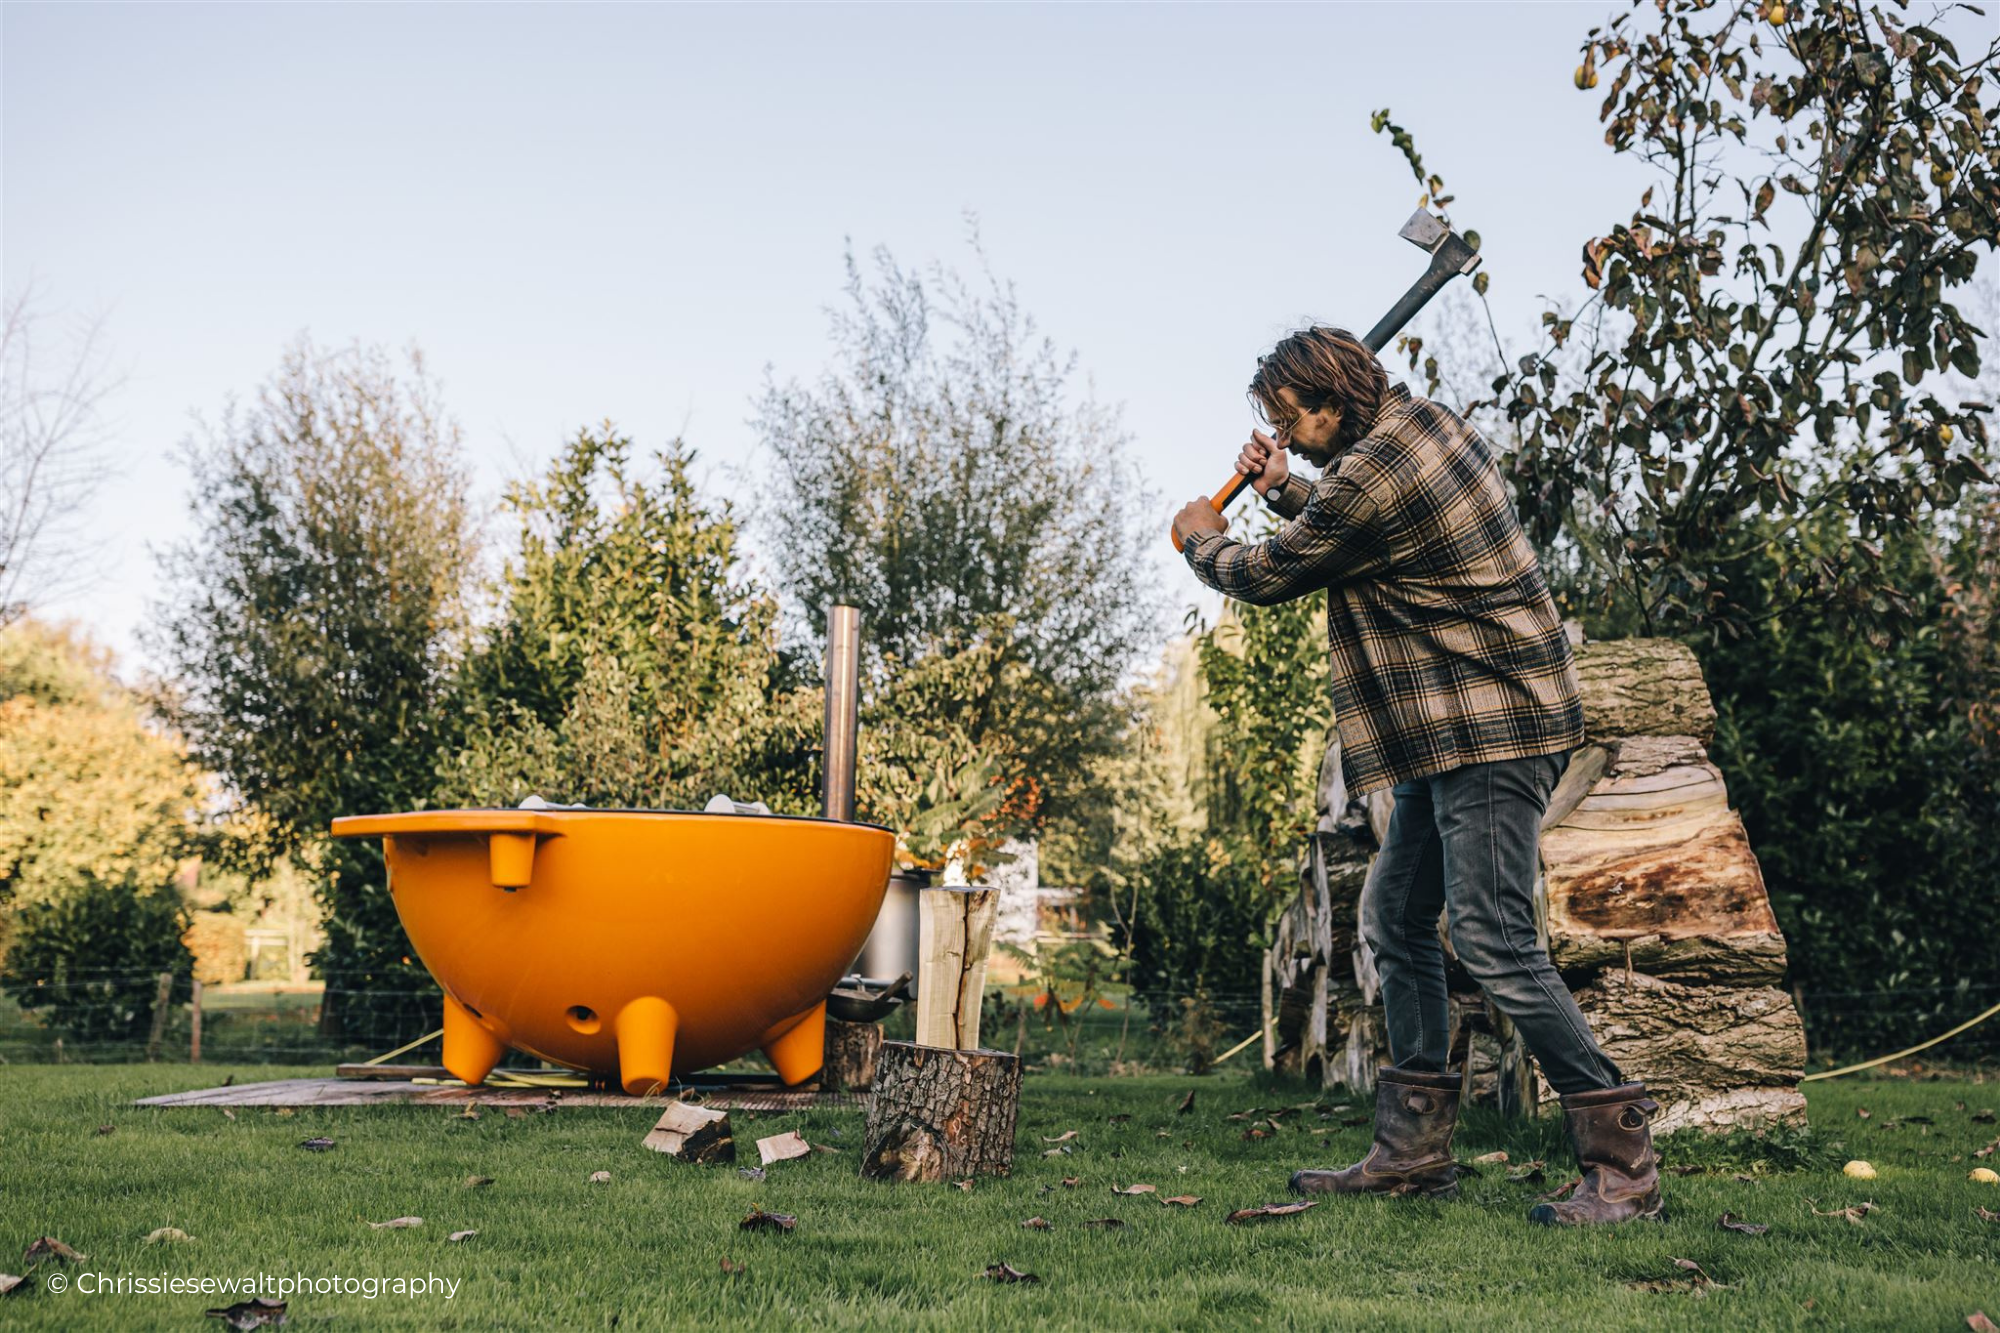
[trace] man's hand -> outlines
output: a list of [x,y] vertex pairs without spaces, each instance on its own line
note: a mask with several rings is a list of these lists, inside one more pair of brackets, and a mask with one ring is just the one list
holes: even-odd
[[1289,466],[1285,451],[1276,444],[1275,440],[1254,429],[1251,438],[1243,447],[1236,464],[1236,472],[1252,477],[1251,486],[1259,496],[1266,496],[1271,489],[1282,484],[1289,475]]
[[1186,505],[1175,517],[1172,527],[1172,535],[1177,546],[1183,546],[1198,535],[1226,533],[1228,526],[1226,518],[1217,512],[1208,496],[1201,496]]

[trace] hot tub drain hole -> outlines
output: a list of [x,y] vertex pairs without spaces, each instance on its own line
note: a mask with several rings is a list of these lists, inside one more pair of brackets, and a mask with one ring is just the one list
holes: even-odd
[[601,1022],[595,1011],[584,1005],[573,1005],[566,1010],[566,1017],[570,1026],[579,1033],[587,1035],[597,1033],[601,1027]]

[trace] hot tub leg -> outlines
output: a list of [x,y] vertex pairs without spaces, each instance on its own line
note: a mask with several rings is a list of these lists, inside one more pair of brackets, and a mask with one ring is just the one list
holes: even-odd
[[470,1085],[479,1085],[505,1053],[507,1047],[449,994],[444,999],[443,1046],[442,1063],[454,1075]]
[[664,1091],[669,1083],[678,1018],[668,1002],[656,997],[643,997],[630,1002],[619,1011],[614,1024],[619,1058],[621,1086],[629,1095],[642,1096]]
[[824,1053],[826,1003],[822,1001],[803,1014],[772,1029],[761,1043],[763,1053],[786,1084],[801,1083],[819,1073],[823,1067]]

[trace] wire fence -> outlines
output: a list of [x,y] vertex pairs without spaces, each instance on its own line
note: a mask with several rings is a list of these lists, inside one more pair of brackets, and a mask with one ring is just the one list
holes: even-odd
[[[365,1060],[400,1047],[441,1027],[441,1001],[436,990],[338,990],[314,984],[245,983],[197,988],[190,978],[133,970],[100,970],[0,996],[0,1064],[208,1061],[219,1064],[328,1065]],[[1262,996],[1251,988],[1167,996],[1141,994],[1122,984],[1076,985],[1028,979],[989,986],[982,1013],[982,1044],[1019,1053],[1034,1067],[1107,1074],[1203,1068],[1260,1031]],[[2000,1001],[2000,983],[1967,987],[1793,992],[1807,1024],[1811,1060],[1817,1065],[1875,1054],[1932,1037]],[[2000,1018],[1968,1030],[1924,1056],[1928,1066],[2000,1059]],[[905,1005],[883,1020],[891,1040],[914,1035],[914,1011]],[[439,1059],[435,1039],[400,1059],[421,1064]],[[1254,1068],[1262,1055],[1254,1042],[1232,1062]],[[1867,1034],[1869,1044],[1838,1040],[1843,1031]],[[737,1067],[757,1067],[754,1055]]]

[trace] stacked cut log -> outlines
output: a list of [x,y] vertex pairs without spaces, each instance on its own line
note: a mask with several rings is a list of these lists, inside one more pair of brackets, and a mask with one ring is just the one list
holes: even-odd
[[[1697,663],[1687,648],[1666,640],[1626,640],[1578,647],[1588,737],[1552,798],[1544,823],[1537,927],[1607,1054],[1663,1104],[1655,1127],[1719,1129],[1803,1120],[1804,1029],[1790,997],[1781,988],[1786,948],[1740,819],[1730,808],[1722,776],[1706,755],[1716,716]],[[1274,1064],[1358,1092],[1372,1091],[1374,1069],[1388,1060],[1372,961],[1357,929],[1360,891],[1394,805],[1387,792],[1350,802],[1341,783],[1332,737],[1320,780],[1320,824],[1303,857],[1301,894],[1281,919],[1266,967],[1272,1001]],[[1454,1057],[1466,1069],[1468,1092],[1510,1111],[1528,1111],[1554,1098],[1516,1034],[1454,962],[1450,967]]]

